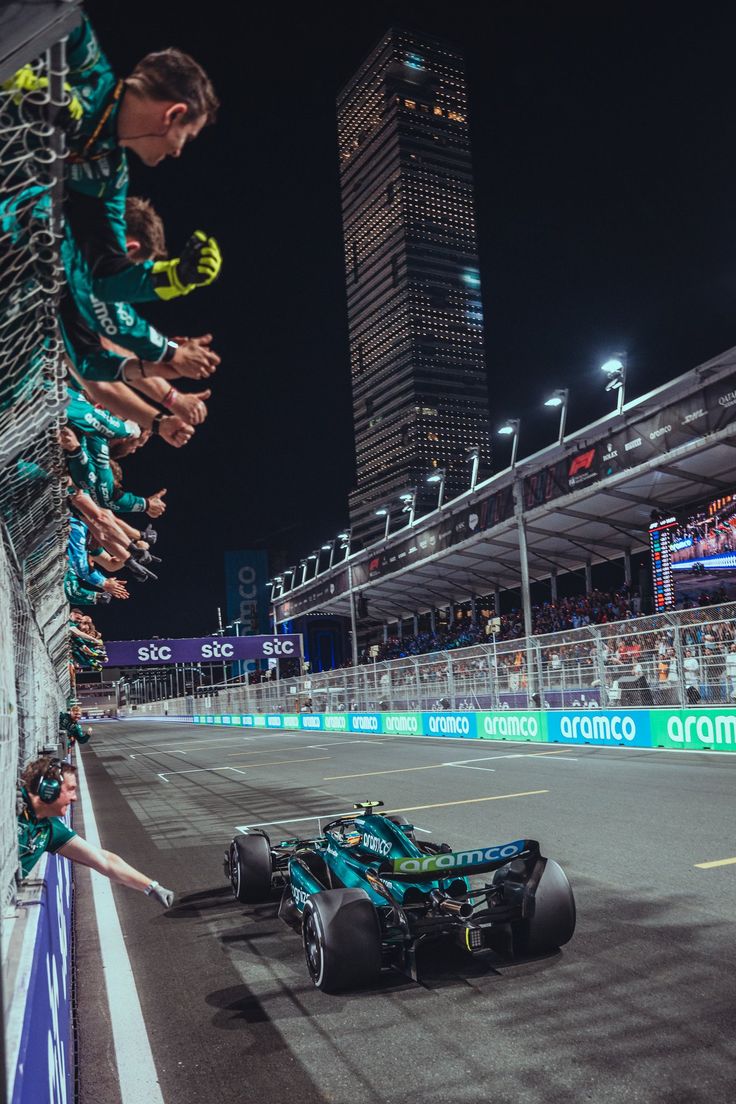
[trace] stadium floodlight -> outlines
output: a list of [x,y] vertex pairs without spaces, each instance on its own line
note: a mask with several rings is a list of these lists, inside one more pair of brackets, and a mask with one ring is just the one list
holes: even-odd
[[439,484],[438,495],[437,509],[440,510],[443,504],[446,473],[445,468],[437,468],[426,477],[426,482],[432,484],[436,483]]
[[610,391],[614,390],[618,391],[618,396],[616,412],[621,413],[623,409],[624,403],[626,371],[625,356],[623,353],[618,353],[604,362],[601,366],[601,370],[608,376],[608,380],[605,390]]
[[417,492],[415,487],[399,495],[399,499],[402,503],[402,513],[408,513],[408,518],[407,525],[412,526],[415,520],[416,498]]
[[341,542],[340,547],[345,553],[344,560],[348,559],[350,555],[351,545],[351,529],[346,529],[337,534],[337,539]]
[[327,542],[321,546],[321,551],[330,551],[328,566],[323,570],[328,570],[332,568],[333,565],[335,549],[337,544],[337,538]]
[[479,470],[480,456],[480,447],[477,445],[469,447],[466,451],[466,462],[472,463],[470,487],[472,493],[476,488]]
[[510,465],[511,469],[515,468],[518,449],[518,444],[520,425],[520,419],[512,419],[507,420],[498,430],[498,435],[509,436],[513,436],[512,449]]
[[554,409],[560,408],[560,418],[558,438],[558,444],[562,444],[564,440],[566,424],[566,420],[569,396],[569,388],[556,389],[551,396],[543,403],[546,407]]
[[388,540],[391,516],[390,508],[386,506],[381,506],[375,510],[375,515],[379,517],[385,517],[385,523],[384,540]]

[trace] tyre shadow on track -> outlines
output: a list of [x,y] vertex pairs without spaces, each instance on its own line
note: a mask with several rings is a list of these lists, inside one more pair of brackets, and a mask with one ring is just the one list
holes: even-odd
[[[398,991],[418,984],[427,991],[458,985],[469,984],[487,977],[500,977],[509,970],[522,967],[543,970],[561,957],[559,950],[542,955],[514,958],[490,948],[482,954],[472,955],[452,941],[450,936],[425,943],[417,952],[418,982],[397,968],[383,970],[378,982],[360,991],[375,994]],[[305,983],[307,978],[299,924],[292,926],[278,918],[280,891],[270,901],[254,905],[236,905],[246,926],[237,931],[222,933],[217,937],[223,946],[245,952],[254,951],[261,958],[293,962],[296,971],[304,970]],[[273,956],[262,945],[266,940],[276,940],[272,945]]]

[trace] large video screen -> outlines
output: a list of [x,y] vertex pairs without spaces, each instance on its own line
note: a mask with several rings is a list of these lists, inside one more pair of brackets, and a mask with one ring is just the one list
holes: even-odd
[[713,601],[736,600],[736,494],[721,497],[687,511],[679,517],[664,518],[650,526],[650,540],[654,588],[655,610],[663,610],[685,599],[701,602],[708,598]]

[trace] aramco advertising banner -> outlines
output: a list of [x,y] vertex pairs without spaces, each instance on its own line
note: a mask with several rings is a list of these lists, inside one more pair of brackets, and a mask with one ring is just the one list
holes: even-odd
[[671,709],[507,711],[467,713],[457,712],[318,713],[249,715],[226,717],[207,715],[184,716],[176,719],[197,724],[223,724],[261,728],[277,728],[362,733],[368,739],[377,734],[404,736],[437,736],[530,743],[550,743],[561,747],[568,746],[653,748],[696,751],[736,752],[736,708]]
[[302,653],[302,637],[298,634],[267,636],[216,636],[201,638],[162,639],[123,641],[106,641],[107,667],[158,665],[184,663],[218,662],[233,660],[256,660],[300,657]]
[[225,552],[226,613],[228,622],[240,621],[240,635],[262,634],[269,632],[269,604],[267,588],[268,576],[268,559],[266,551],[250,550]]

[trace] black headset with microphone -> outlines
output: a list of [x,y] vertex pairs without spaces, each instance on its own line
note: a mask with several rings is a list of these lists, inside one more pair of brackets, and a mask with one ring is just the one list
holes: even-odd
[[[58,798],[61,791],[63,780],[63,768],[64,764],[61,759],[56,758],[49,761],[49,765],[44,773],[39,777],[35,789],[35,794],[44,804],[51,804]],[[52,770],[59,773],[56,777],[51,774]]]

